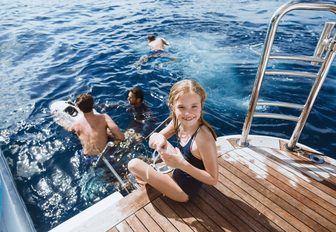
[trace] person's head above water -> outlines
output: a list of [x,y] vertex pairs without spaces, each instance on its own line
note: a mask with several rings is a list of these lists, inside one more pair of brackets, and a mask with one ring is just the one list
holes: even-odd
[[136,86],[129,90],[128,97],[128,101],[130,105],[134,105],[135,106],[139,105],[143,102],[144,98],[144,93],[142,89],[138,86]]
[[169,45],[168,41],[161,37],[158,37],[158,38],[153,34],[148,34],[147,37],[147,41],[148,45],[152,51],[164,51],[167,45],[168,47]]
[[84,93],[85,94],[80,94],[76,99],[76,104],[83,113],[88,113],[92,111],[93,109],[93,105],[94,101],[92,96],[90,94]]
[[148,34],[147,37],[148,42],[151,42],[155,40],[156,38],[154,34]]

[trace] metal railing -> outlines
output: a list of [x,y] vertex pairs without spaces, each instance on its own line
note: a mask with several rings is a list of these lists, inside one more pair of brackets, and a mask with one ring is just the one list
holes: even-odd
[[[333,31],[336,23],[332,22],[327,22],[321,35],[313,56],[272,56],[270,55],[277,28],[282,17],[291,11],[300,10],[329,11],[336,14],[336,4],[302,3],[291,2],[280,7],[275,13],[272,18],[268,29],[262,54],[249,104],[247,113],[243,127],[241,138],[239,142],[240,146],[248,146],[248,137],[251,127],[253,117],[263,117],[295,121],[298,122],[287,145],[288,149],[293,149],[295,148],[302,131],[319,91],[327,75],[335,55],[336,49],[336,33],[332,36]],[[284,102],[258,102],[258,99],[261,87],[265,75],[288,75],[296,77],[307,77],[315,80],[310,92],[307,98],[306,102],[303,106],[296,104]],[[308,72],[300,72],[273,70],[266,70],[269,59],[284,60],[291,60],[306,61],[314,65],[320,64],[321,66],[317,74]],[[268,105],[299,109],[302,110],[300,116],[297,117],[279,114],[265,113],[255,113],[255,109],[257,105]]]

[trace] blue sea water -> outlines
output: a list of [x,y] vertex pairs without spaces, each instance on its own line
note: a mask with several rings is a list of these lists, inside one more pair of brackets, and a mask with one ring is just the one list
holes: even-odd
[[[270,18],[276,9],[287,1],[220,0],[208,1],[198,0],[192,1],[146,0],[114,1],[101,0],[68,1],[1,1],[0,17],[0,111],[0,145],[9,164],[19,190],[38,231],[46,231],[73,216],[116,190],[115,179],[109,176],[103,168],[93,169],[84,165],[80,158],[81,146],[76,136],[65,131],[54,122],[48,107],[53,100],[73,100],[79,93],[88,92],[92,94],[100,111],[109,114],[124,131],[129,127],[132,118],[125,109],[128,89],[137,84],[145,90],[145,102],[152,110],[157,122],[163,121],[168,115],[167,98],[171,85],[181,79],[192,78],[198,80],[208,93],[204,116],[220,136],[241,133],[246,111]],[[335,125],[336,105],[335,97],[336,91],[336,70],[333,64],[299,141],[336,159]],[[324,23],[328,19],[336,19],[331,13],[310,13],[304,12],[292,13],[284,20],[274,45],[275,52],[312,55]],[[305,79],[272,77],[264,83],[262,96],[264,100],[277,96],[280,100],[302,104],[313,81]],[[166,63],[164,59],[155,59],[139,66],[138,60],[149,51],[146,42],[147,33],[154,33],[167,39],[171,45],[168,50],[176,58],[176,62]],[[293,123],[280,121],[274,126],[274,120],[255,120],[251,134],[263,134],[289,138],[294,127]],[[145,143],[130,148],[123,161],[141,154],[149,156],[150,152]],[[125,163],[120,170],[125,172]]]

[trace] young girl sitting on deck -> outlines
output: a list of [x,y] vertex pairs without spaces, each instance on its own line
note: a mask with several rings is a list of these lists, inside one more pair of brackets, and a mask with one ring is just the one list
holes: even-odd
[[[169,166],[175,168],[172,176],[158,172],[151,166],[141,160],[136,158],[131,160],[128,165],[130,172],[134,174],[138,180],[149,184],[166,196],[176,201],[182,202],[186,202],[196,194],[203,183],[210,185],[216,185],[218,178],[217,152],[215,142],[216,136],[213,130],[203,118],[202,111],[206,95],[204,90],[195,80],[183,80],[174,84],[169,95],[169,104],[172,120],[163,130],[158,133],[153,133],[149,140],[149,146],[159,152],[162,160]],[[174,148],[167,140],[176,133],[179,143],[179,148]]]

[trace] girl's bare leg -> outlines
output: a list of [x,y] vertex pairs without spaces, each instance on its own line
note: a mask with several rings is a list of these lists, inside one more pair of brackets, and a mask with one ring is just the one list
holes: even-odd
[[160,173],[155,170],[149,165],[143,161],[136,158],[131,160],[128,164],[128,168],[131,172],[134,175],[142,181],[146,182],[166,196],[173,200],[181,202],[185,202],[189,200],[188,196],[176,183],[168,174],[164,174]]

